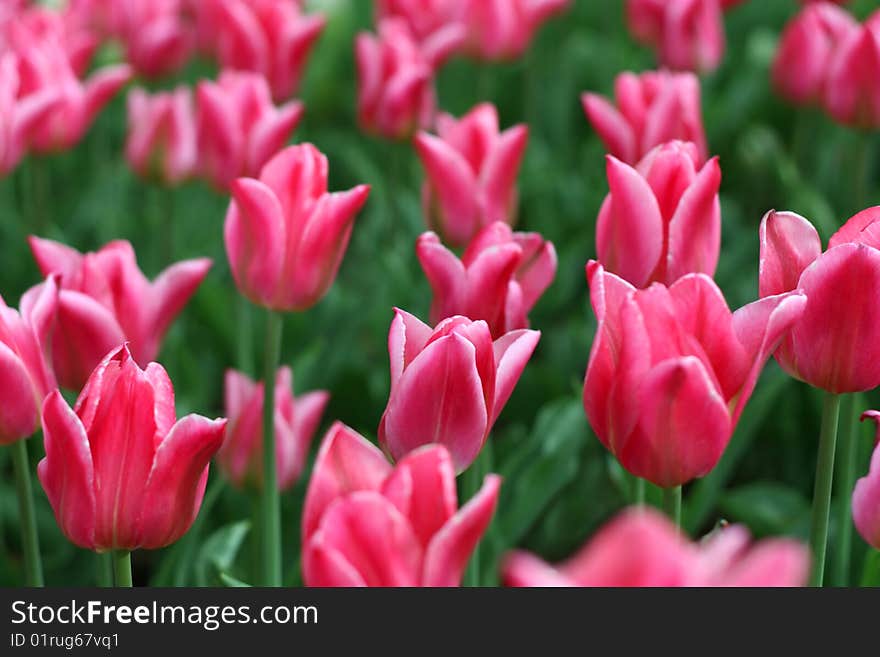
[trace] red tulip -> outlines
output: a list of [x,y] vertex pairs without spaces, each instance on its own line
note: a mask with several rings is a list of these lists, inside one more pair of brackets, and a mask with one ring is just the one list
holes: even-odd
[[715,283],[705,274],[691,274],[681,278],[668,288],[658,282],[641,291],[592,261],[587,268],[592,304],[599,323],[592,348],[584,386],[584,407],[595,434],[629,472],[662,487],[679,486],[712,470],[721,456],[767,359],[802,313],[808,299],[798,291],[759,300],[732,313]]
[[880,74],[880,11],[876,11],[862,26],[852,30],[841,40],[830,61],[825,88],[824,107],[832,117],[842,123],[865,128],[875,128],[880,126],[880,86],[876,83]]
[[432,325],[456,314],[486,321],[493,337],[500,337],[510,331],[529,327],[528,313],[555,277],[557,264],[556,252],[552,243],[543,239],[538,233],[514,233],[504,222],[495,222],[482,230],[472,241],[461,260],[443,245],[436,234],[428,232],[421,235],[417,243],[416,252],[434,293],[430,317]]
[[540,338],[540,331],[520,330],[509,332],[493,342],[486,322],[456,316],[445,320],[432,329],[407,312],[396,309],[389,335],[389,352],[391,372],[391,392],[378,431],[380,444],[393,459],[398,460],[423,445],[437,442],[449,449],[457,472],[465,470],[478,455],[495,421],[506,403]]
[[42,412],[46,454],[38,466],[38,475],[64,535],[78,546],[100,552],[112,549],[160,548],[176,541],[188,530],[198,512],[204,494],[210,459],[222,443],[226,420],[192,415],[176,420],[173,386],[163,366],[151,362],[144,371],[138,367],[125,345],[107,355],[92,374],[72,410],[57,389],[46,398]]
[[666,518],[654,511],[635,509],[623,512],[609,523],[573,557],[559,566],[552,566],[526,552],[515,552],[509,555],[503,565],[503,577],[508,586],[533,587],[792,587],[805,585],[809,570],[809,553],[802,545],[788,539],[768,539],[749,547],[748,531],[739,526],[726,527],[716,536],[701,543],[692,543],[682,538],[677,530]]
[[586,115],[611,155],[633,166],[656,146],[674,140],[691,141],[697,146],[701,163],[707,158],[707,147],[701,115],[700,86],[698,78],[693,73],[674,73],[659,71],[636,74],[628,72],[620,74],[615,81],[615,100],[617,108],[598,94],[584,93],[581,99]]
[[258,74],[224,71],[217,82],[201,81],[197,88],[197,136],[199,147],[200,168],[204,176],[220,189],[227,189],[237,177],[256,177],[267,162],[283,148],[301,119],[304,109],[302,102],[292,101],[276,108],[272,103],[270,92],[265,79]]
[[165,184],[176,184],[188,178],[195,173],[198,154],[196,140],[195,118],[191,92],[188,87],[181,86],[172,92],[161,92],[151,96],[143,89],[133,89],[128,96],[128,134],[125,153],[130,166],[140,175],[146,178],[156,177]]
[[497,475],[487,475],[481,489],[459,510],[453,465],[449,452],[442,445],[429,445],[414,451],[392,468],[377,448],[351,429],[337,421],[323,440],[306,496],[303,517],[303,576],[307,586],[459,586],[468,559],[488,526],[496,506],[500,480]]
[[497,111],[492,104],[482,103],[459,120],[443,113],[437,120],[438,137],[420,132],[415,139],[415,147],[428,176],[423,192],[424,211],[428,225],[442,235],[445,240],[456,246],[464,246],[484,227],[498,220],[512,225],[515,219],[517,200],[516,180],[528,140],[528,128],[522,123],[500,133]]
[[60,274],[58,325],[52,344],[52,360],[60,385],[77,390],[81,388],[95,367],[109,350],[127,340],[138,363],[147,363],[156,358],[164,334],[206,275],[212,264],[209,258],[181,261],[165,270],[151,283],[138,268],[133,247],[126,241],[112,241],[95,253],[81,253],[63,244],[31,236],[29,243],[38,266],[45,276],[54,273]]
[[671,142],[654,149],[634,168],[607,155],[607,174],[610,191],[599,212],[596,231],[596,246],[600,262],[609,270],[638,287],[645,287],[655,281],[669,285],[685,274],[694,273],[714,274],[720,250],[721,222],[718,194],[722,173],[715,157],[699,169],[699,155],[693,143]]
[[774,84],[780,94],[793,103],[800,104],[818,102],[822,99],[832,57],[843,40],[853,31],[857,29],[857,23],[849,13],[828,2],[810,4],[788,23],[782,35],[773,65],[772,74]]
[[281,311],[304,310],[315,304],[325,295],[335,278],[347,246],[354,220],[369,195],[369,186],[361,185],[345,192],[327,193],[328,164],[326,157],[310,144],[289,147],[280,152],[265,165],[258,179],[240,178],[232,186],[233,199],[227,213],[224,233],[227,253],[234,278],[242,294],[258,305]]
[[50,350],[51,335],[57,314],[58,294],[56,282],[51,276],[45,283],[31,289],[21,297],[21,313],[8,307],[0,295],[0,387],[3,391],[3,398],[0,404],[0,445],[6,445],[32,435],[39,426],[40,409],[44,398],[56,385],[51,365]]
[[876,236],[880,218],[880,206],[858,213],[830,238],[828,250],[823,253],[818,233],[806,219],[794,213],[770,211],[763,219],[760,229],[761,250],[759,288],[761,296],[775,295],[797,289],[807,295],[806,307],[802,316],[782,342],[775,355],[781,366],[793,376],[823,390],[836,393],[870,390],[880,385],[880,310],[875,302],[880,283],[880,242]]
[[860,534],[867,543],[876,549],[880,550],[880,412],[873,410],[863,413],[862,420],[870,419],[878,423],[878,431],[875,441],[876,445],[873,452],[869,472],[856,483],[852,496],[852,511],[854,523]]
[[468,31],[467,49],[473,55],[485,60],[512,59],[520,56],[528,47],[539,27],[552,16],[565,10],[569,4],[569,0],[462,0],[461,17]]
[[[256,383],[244,374],[228,369],[225,376],[225,413],[229,420],[226,438],[216,458],[226,478],[238,487],[249,486],[262,487],[262,420],[264,393],[262,382]],[[305,464],[309,446],[329,398],[329,393],[322,391],[311,392],[294,399],[292,392],[292,373],[289,367],[283,367],[278,370],[275,387],[275,414],[274,418],[277,480],[279,490],[289,489],[298,479]]]

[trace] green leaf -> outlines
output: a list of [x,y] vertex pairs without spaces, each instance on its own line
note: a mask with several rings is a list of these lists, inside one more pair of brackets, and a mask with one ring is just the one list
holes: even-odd
[[247,587],[251,587],[251,585],[233,577],[229,575],[224,572],[219,572],[219,579],[225,586],[230,587],[240,588]]
[[202,547],[197,558],[195,571],[196,575],[196,582],[198,586],[207,586],[216,583],[219,578],[222,582],[221,573],[226,573],[231,570],[237,555],[250,529],[250,521],[240,521],[222,527],[209,536]]
[[758,482],[745,485],[728,492],[721,498],[720,508],[730,521],[744,524],[757,536],[786,534],[795,535],[806,535],[806,530],[809,524],[810,506],[806,498],[798,491],[782,484],[767,482]]

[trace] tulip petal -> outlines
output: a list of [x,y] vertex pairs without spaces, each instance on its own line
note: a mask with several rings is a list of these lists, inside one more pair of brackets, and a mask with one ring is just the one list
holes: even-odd
[[414,316],[400,309],[394,308],[395,315],[390,328],[388,343],[390,364],[392,393],[404,371],[423,349],[432,335],[432,329]]
[[516,181],[528,141],[529,131],[526,125],[516,125],[501,133],[487,157],[480,172],[479,183],[483,189],[487,206],[483,222],[503,221],[513,223],[511,210],[516,191]]
[[[174,320],[198,288],[212,266],[212,260],[208,258],[200,258],[176,263],[161,272],[152,285],[151,290],[155,305],[155,312],[150,333],[151,338],[158,344]],[[155,347],[146,353],[139,354],[139,362],[151,361],[159,350]]]
[[436,324],[447,317],[460,313],[464,305],[463,297],[467,284],[466,271],[461,261],[441,243],[439,238],[434,232],[425,232],[417,239],[416,253],[433,293],[430,318],[432,323]]
[[580,97],[585,114],[610,154],[622,161],[629,164],[634,165],[638,159],[636,138],[631,127],[623,115],[609,102],[604,98],[596,94],[585,93]]
[[682,196],[678,206],[669,224],[669,238],[667,270],[666,276],[668,281],[674,281],[688,273],[697,272],[714,275],[720,250],[721,228],[720,203],[717,195],[721,181],[721,172],[717,158],[712,158],[702,169]]
[[539,558],[525,551],[514,551],[506,556],[502,565],[502,576],[505,586],[512,587],[568,587],[574,585],[563,574]]
[[0,341],[0,390],[3,390],[3,400],[0,404],[0,445],[9,444],[17,440],[28,438],[38,427],[38,405],[40,401],[22,360],[7,345]]
[[794,213],[770,211],[763,217],[760,228],[760,245],[759,292],[762,297],[788,292],[798,288],[801,274],[822,253],[821,242],[816,229],[804,218]]
[[866,542],[876,549],[880,550],[880,445],[873,450],[869,471],[866,475],[858,480],[852,494],[852,512],[854,523],[859,533]]
[[517,383],[540,339],[541,331],[523,329],[509,332],[494,342],[494,354],[497,368],[494,401],[492,408],[492,414],[489,426],[493,425],[512,393]]
[[829,249],[839,245],[850,242],[862,243],[875,248],[880,248],[880,237],[877,233],[877,225],[880,220],[880,206],[876,206],[861,211],[848,220],[829,240]]
[[52,240],[40,238],[32,235],[28,237],[29,245],[36,263],[44,277],[54,273],[62,274],[62,286],[69,285],[68,278],[73,277],[82,265],[82,254],[69,246]]

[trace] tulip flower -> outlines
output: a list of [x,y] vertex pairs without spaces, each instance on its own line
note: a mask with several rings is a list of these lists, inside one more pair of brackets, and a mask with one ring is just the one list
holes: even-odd
[[596,246],[600,261],[604,267],[637,287],[645,287],[654,282],[670,285],[680,277],[690,273],[714,274],[720,250],[721,222],[718,194],[722,173],[715,157],[700,168],[697,148],[691,143],[671,142],[654,148],[635,168],[607,155],[607,175],[610,191],[600,209],[596,231]]
[[45,276],[54,273],[60,274],[58,325],[52,344],[53,365],[60,385],[77,391],[81,388],[95,367],[109,350],[126,341],[130,341],[130,349],[138,363],[148,363],[156,357],[164,334],[203,280],[211,266],[211,260],[206,258],[182,261],[165,270],[151,283],[138,268],[133,247],[126,241],[112,241],[95,253],[81,253],[63,244],[31,236],[28,241],[38,267]]
[[126,158],[133,170],[145,178],[155,177],[169,185],[180,183],[195,173],[198,153],[196,140],[195,117],[190,88],[180,86],[172,92],[162,92],[151,96],[143,89],[133,89],[128,96],[128,135],[125,151]]
[[118,0],[113,3],[115,34],[124,44],[126,61],[141,75],[154,78],[174,72],[183,66],[193,50],[194,42],[190,27],[186,22],[182,0]]
[[878,424],[878,433],[875,439],[876,444],[871,460],[869,472],[857,482],[852,494],[852,510],[853,520],[856,528],[865,541],[875,549],[880,550],[880,412],[874,410],[863,413],[862,419],[871,419]]
[[398,18],[404,20],[412,33],[419,41],[426,40],[439,31],[453,29],[457,31],[463,31],[464,27],[461,21],[462,0],[377,0],[376,5],[376,12],[377,22],[390,18]]
[[444,320],[433,329],[404,311],[396,309],[389,333],[389,351],[391,374],[391,392],[378,430],[380,446],[396,461],[423,445],[439,442],[449,450],[457,473],[464,471],[478,455],[493,425],[511,394],[540,338],[540,332],[524,329],[507,333],[493,342],[487,323],[457,316]]
[[773,65],[772,73],[773,83],[780,94],[792,103],[799,104],[818,102],[822,100],[831,61],[840,43],[859,26],[849,13],[828,2],[810,4],[788,23],[782,34]]
[[144,371],[138,367],[126,345],[111,352],[99,363],[72,410],[57,390],[47,396],[42,410],[46,455],[39,463],[37,472],[63,534],[76,545],[99,552],[111,550],[130,551],[138,548],[157,549],[175,542],[189,529],[197,514],[204,494],[210,459],[222,444],[226,420],[190,415],[176,420],[173,385],[161,364],[150,363]]
[[739,526],[731,526],[721,530],[719,534],[701,543],[692,543],[683,538],[675,527],[657,512],[644,509],[626,510],[603,527],[574,557],[558,566],[551,566],[530,553],[519,551],[510,554],[503,563],[503,578],[508,586],[531,587],[800,587],[806,582],[810,561],[808,551],[795,541],[784,539],[768,539],[749,546],[748,530]]
[[712,470],[721,456],[767,359],[802,313],[808,300],[801,292],[789,292],[759,300],[731,313],[717,285],[706,274],[688,274],[667,288],[658,282],[641,291],[592,260],[587,267],[593,308],[599,323],[592,348],[584,386],[584,404],[588,420],[599,439],[629,472],[666,489],[679,486]]
[[498,475],[488,475],[479,491],[459,510],[452,458],[443,445],[428,445],[409,454],[394,467],[390,466],[377,448],[351,429],[337,421],[325,437],[317,457],[305,501],[302,530],[303,577],[306,586],[459,586],[468,559],[488,526],[496,506],[500,482]]
[[[229,421],[224,443],[217,455],[218,463],[224,475],[237,487],[253,486],[262,488],[262,431],[261,420],[263,412],[264,387],[244,374],[234,370],[227,370],[225,377],[225,413]],[[296,482],[304,467],[310,444],[329,398],[329,393],[322,391],[311,392],[294,399],[292,392],[292,373],[289,367],[281,367],[277,373],[275,389],[274,420],[276,456],[277,484],[279,490],[286,490]]]
[[824,104],[826,110],[835,120],[848,125],[865,128],[877,128],[880,124],[880,87],[876,84],[880,71],[880,11],[876,11],[863,25],[850,31],[841,41],[833,54],[829,65],[825,87]]
[[202,174],[218,188],[226,190],[237,177],[256,177],[267,162],[283,148],[301,119],[304,109],[302,102],[292,101],[276,108],[272,103],[270,91],[264,78],[258,74],[224,71],[217,82],[201,81],[197,88],[197,138],[199,146],[200,167]]
[[390,17],[379,22],[378,35],[363,32],[358,35],[355,42],[355,52],[358,81],[357,115],[362,129],[389,139],[408,139],[417,129],[429,127],[434,117],[435,101],[433,78],[436,68],[463,42],[463,32],[440,30],[419,44],[403,20]]
[[477,106],[459,120],[442,113],[437,119],[437,137],[423,132],[415,137],[415,147],[427,174],[427,180],[423,192],[423,206],[428,225],[454,246],[464,246],[484,227],[498,220],[512,225],[515,220],[517,201],[516,179],[528,140],[528,129],[523,123],[500,132],[497,111],[489,102]]
[[523,54],[541,25],[554,15],[563,11],[570,5],[569,0],[462,0],[461,19],[468,31],[466,48],[473,56],[486,60],[513,59]]
[[430,317],[432,325],[456,314],[486,321],[492,335],[497,338],[511,331],[529,327],[527,314],[554,279],[557,265],[556,251],[552,243],[543,239],[538,233],[514,233],[504,222],[495,222],[482,230],[472,241],[461,260],[443,245],[435,232],[423,233],[417,241],[416,251],[420,262],[434,293]]

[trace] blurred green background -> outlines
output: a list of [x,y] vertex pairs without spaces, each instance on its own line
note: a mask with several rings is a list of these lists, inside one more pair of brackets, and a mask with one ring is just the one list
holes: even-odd
[[[531,314],[532,325],[543,332],[541,343],[492,434],[493,468],[505,476],[499,508],[481,553],[485,583],[495,582],[499,554],[518,545],[556,561],[569,555],[602,523],[632,499],[631,481],[590,432],[581,405],[581,387],[595,324],[589,304],[583,266],[594,254],[595,217],[606,190],[603,147],[583,116],[578,95],[587,89],[610,95],[616,73],[652,69],[653,53],[636,45],[625,30],[622,1],[575,0],[569,12],[543,26],[526,57],[509,64],[482,64],[455,58],[438,75],[440,107],[458,116],[485,99],[498,105],[503,126],[527,122],[532,133],[520,178],[520,229],[538,231],[555,243],[559,256],[559,276]],[[386,335],[396,305],[427,319],[431,293],[414,255],[414,239],[425,229],[420,208],[421,168],[409,144],[393,144],[363,135],[355,124],[354,34],[372,26],[372,3],[359,0],[322,2],[330,20],[310,59],[301,95],[308,109],[294,140],[314,142],[330,159],[331,190],[366,182],[374,186],[368,205],[356,223],[351,244],[335,286],[321,303],[306,313],[286,316],[282,360],[294,367],[296,392],[325,387],[333,396],[314,446],[335,418],[374,439],[389,387]],[[222,414],[222,373],[261,345],[262,314],[253,309],[253,342],[242,348],[237,331],[242,305],[230,275],[223,248],[222,225],[228,200],[197,182],[170,191],[141,181],[128,170],[122,154],[126,124],[124,95],[118,96],[77,149],[51,157],[29,159],[0,185],[0,291],[10,305],[39,278],[24,238],[32,232],[90,251],[117,237],[132,241],[145,274],[152,277],[173,260],[206,255],[214,258],[214,269],[167,335],[160,357],[175,384],[178,413]],[[799,6],[795,0],[749,1],[727,15],[728,50],[721,69],[703,79],[704,118],[711,153],[721,156],[723,243],[717,279],[733,309],[757,297],[758,223],[767,209],[792,209],[812,219],[825,239],[856,210],[876,201],[876,136],[838,127],[816,110],[795,109],[775,97],[768,72],[780,30]],[[712,475],[685,488],[685,525],[692,536],[704,535],[720,519],[747,524],[756,536],[786,534],[806,539],[819,419],[819,395],[769,363],[724,458]],[[177,546],[133,555],[135,584],[215,584],[251,580],[254,563],[247,536],[251,497],[224,485],[213,469],[205,506],[194,529]],[[47,584],[93,585],[101,567],[97,557],[66,542],[56,525],[43,491],[36,491]],[[11,462],[4,453],[0,457],[0,586],[21,583],[21,556]],[[285,582],[299,584],[299,515],[308,474],[283,499]],[[877,563],[856,534],[851,574],[829,568],[833,582],[880,583]],[[180,77],[149,86],[166,88],[216,74],[207,62],[194,62]],[[866,472],[872,432],[862,427],[858,474]],[[878,3],[866,0],[851,5],[864,18]],[[835,500],[830,548],[832,564],[839,511]],[[874,395],[859,401],[858,412],[880,402]],[[30,449],[35,462],[42,447],[31,440]],[[859,189],[864,170],[869,177],[866,192]]]

